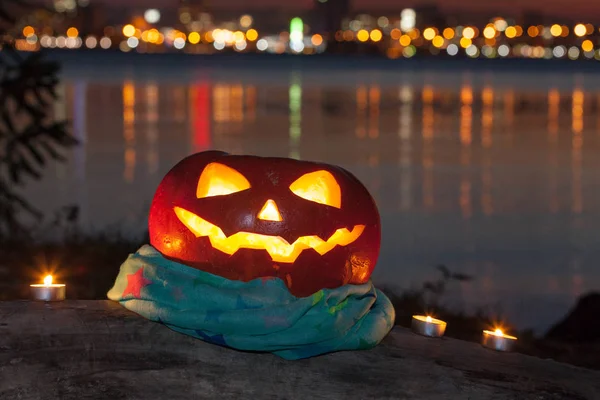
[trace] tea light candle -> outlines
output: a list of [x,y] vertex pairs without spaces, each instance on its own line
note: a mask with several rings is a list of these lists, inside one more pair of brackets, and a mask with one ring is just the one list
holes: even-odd
[[44,278],[44,284],[34,284],[30,285],[31,289],[31,295],[33,300],[44,301],[61,301],[65,299],[65,294],[66,284],[56,284],[52,283],[53,278],[50,274]]
[[496,329],[495,331],[483,330],[482,346],[499,351],[511,351],[517,339],[516,337],[504,334],[501,329]]
[[412,318],[412,323],[411,325],[412,331],[421,335],[432,337],[439,337],[443,336],[446,328],[447,323],[441,320],[433,318],[430,316],[414,315]]

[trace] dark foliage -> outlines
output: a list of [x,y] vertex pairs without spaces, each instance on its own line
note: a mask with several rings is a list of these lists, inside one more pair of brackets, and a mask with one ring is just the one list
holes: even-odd
[[0,53],[0,239],[6,239],[7,236],[24,235],[27,231],[22,218],[28,216],[41,220],[42,214],[21,194],[19,190],[28,179],[40,179],[49,161],[64,161],[63,151],[78,143],[67,131],[67,121],[55,121],[52,115],[50,105],[57,98],[56,89],[58,82],[59,64],[44,59],[42,53],[23,55],[14,49],[13,28],[18,22],[18,16],[36,8],[21,0],[1,0],[0,5],[0,45],[3,49]]

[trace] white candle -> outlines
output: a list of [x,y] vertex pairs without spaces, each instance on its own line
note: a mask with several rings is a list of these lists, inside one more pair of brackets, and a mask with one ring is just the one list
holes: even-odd
[[44,284],[34,284],[30,285],[31,291],[31,296],[33,300],[42,301],[61,301],[65,299],[66,284],[57,284],[53,283],[53,278],[51,275],[47,275],[44,279]]
[[430,316],[414,315],[412,319],[411,329],[416,333],[426,336],[433,337],[439,337],[443,336],[446,328],[447,322],[434,318]]
[[499,351],[511,351],[517,339],[516,337],[504,334],[501,329],[495,329],[494,331],[486,330],[483,331],[482,344],[485,347]]

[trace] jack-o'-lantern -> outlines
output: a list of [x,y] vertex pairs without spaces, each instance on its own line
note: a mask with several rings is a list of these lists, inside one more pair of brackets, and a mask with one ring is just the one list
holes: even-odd
[[261,277],[278,277],[285,281],[291,293],[300,297],[309,295],[323,288],[335,288],[348,283],[360,284],[368,281],[378,258],[380,243],[380,218],[374,201],[364,186],[350,173],[342,168],[326,164],[289,159],[231,155],[217,151],[208,151],[189,156],[172,168],[160,183],[152,202],[149,218],[150,243],[167,258],[198,269],[233,280],[247,281]]

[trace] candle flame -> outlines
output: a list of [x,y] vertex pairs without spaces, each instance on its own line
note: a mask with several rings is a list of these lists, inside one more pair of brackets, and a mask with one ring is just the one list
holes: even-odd
[[431,316],[427,316],[426,318],[426,322],[432,322],[432,317]]
[[504,335],[502,330],[501,329],[497,329],[494,331],[494,335],[498,336],[502,336]]
[[53,279],[52,275],[47,275],[44,279],[44,285],[46,286],[50,286],[52,284],[53,280]]

